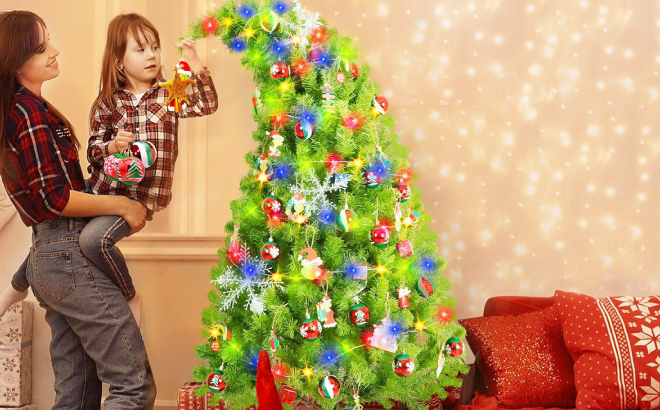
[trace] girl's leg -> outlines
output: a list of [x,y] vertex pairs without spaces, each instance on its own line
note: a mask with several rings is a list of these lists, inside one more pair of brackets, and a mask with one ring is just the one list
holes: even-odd
[[115,216],[102,216],[94,218],[86,224],[79,238],[80,247],[86,257],[92,261],[101,271],[105,273],[120,290],[127,300],[131,300],[135,296],[135,291],[129,271],[124,258],[119,248],[115,246],[120,240],[127,236],[130,231],[130,227],[123,218]]
[[29,285],[26,276],[26,272],[29,255],[28,255],[18,270],[14,275],[12,279],[11,285],[6,288],[0,295],[0,319],[1,319],[10,306],[27,298]]

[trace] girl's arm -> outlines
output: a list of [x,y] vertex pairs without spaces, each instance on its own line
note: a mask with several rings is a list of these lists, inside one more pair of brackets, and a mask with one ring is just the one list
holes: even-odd
[[182,56],[184,60],[188,62],[192,72],[192,79],[197,81],[191,85],[192,89],[192,94],[187,95],[192,103],[179,113],[179,117],[196,117],[213,114],[218,108],[217,94],[211,77],[209,72],[203,64],[197,54],[194,42],[191,38],[187,38],[180,41],[177,45],[182,48]]
[[102,101],[98,108],[95,110],[90,128],[90,134],[88,141],[87,158],[90,166],[97,168],[103,168],[104,158],[112,154],[113,140],[112,115],[110,109],[104,100]]

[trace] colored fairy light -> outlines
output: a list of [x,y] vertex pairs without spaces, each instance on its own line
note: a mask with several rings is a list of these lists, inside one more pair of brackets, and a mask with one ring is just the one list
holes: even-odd
[[287,3],[283,1],[276,1],[272,6],[272,10],[281,15],[285,13],[289,10],[289,7]]
[[235,38],[230,41],[229,48],[234,52],[241,52],[245,51],[246,47],[246,43],[245,39],[241,38]]
[[424,271],[429,273],[435,271],[437,266],[435,260],[429,257],[423,257],[420,263],[420,268]]
[[425,323],[422,321],[418,320],[418,321],[414,323],[414,327],[416,331],[421,332],[425,329]]
[[255,278],[257,274],[259,271],[258,267],[254,264],[250,262],[245,262],[247,263],[244,263],[241,269],[242,272],[246,277],[251,278]]
[[242,4],[238,6],[237,11],[237,12],[242,18],[247,19],[254,17],[255,13],[256,13],[254,9],[254,8],[249,5],[246,4]]
[[333,224],[335,221],[335,215],[333,211],[331,210],[325,209],[321,211],[319,218],[321,222],[327,225]]
[[314,373],[314,372],[313,368],[306,366],[306,367],[302,369],[302,373],[304,377],[310,378]]

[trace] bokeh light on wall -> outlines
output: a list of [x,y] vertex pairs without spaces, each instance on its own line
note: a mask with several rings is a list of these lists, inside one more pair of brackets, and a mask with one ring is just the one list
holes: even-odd
[[480,314],[486,297],[505,294],[552,295],[555,289],[576,290],[596,295],[643,294],[660,291],[660,252],[660,195],[654,185],[658,179],[660,147],[658,112],[660,100],[660,6],[657,2],[576,0],[546,1],[411,1],[305,0],[302,4],[310,10],[319,11],[334,28],[356,39],[361,61],[371,64],[373,79],[381,84],[381,94],[388,98],[403,143],[411,147],[410,159],[419,177],[417,181],[448,265],[446,274],[453,283],[460,317]]

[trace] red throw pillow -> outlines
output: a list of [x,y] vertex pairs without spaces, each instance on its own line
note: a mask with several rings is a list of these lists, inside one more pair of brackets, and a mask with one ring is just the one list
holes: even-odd
[[564,340],[569,351],[575,362],[574,368],[578,395],[576,403],[577,410],[590,409],[624,410],[629,409],[660,409],[660,300],[659,296],[641,297],[621,297],[599,298],[568,292],[555,291],[555,304],[563,326]]
[[467,332],[466,338],[476,358],[477,365],[484,379],[489,396],[494,396],[503,405],[510,408],[535,407],[574,407],[576,393],[574,384],[573,363],[564,345],[561,325],[553,306],[541,310],[514,316],[491,316],[459,320]]

